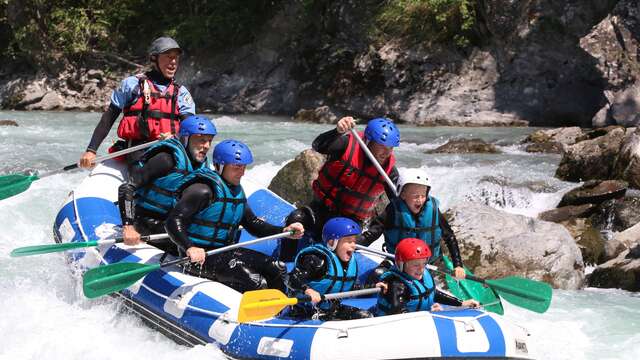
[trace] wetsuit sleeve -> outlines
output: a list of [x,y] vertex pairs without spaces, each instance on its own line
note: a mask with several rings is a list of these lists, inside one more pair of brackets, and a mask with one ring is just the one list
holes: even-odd
[[281,233],[284,227],[272,225],[259,218],[255,215],[247,203],[245,207],[243,217],[241,221],[241,225],[251,234],[257,237],[263,237]]
[[170,173],[175,166],[175,160],[171,154],[163,151],[155,155],[148,160],[143,167],[133,166],[130,171],[129,177],[129,181],[121,185],[118,189],[118,204],[123,225],[131,225],[134,223],[135,215],[134,196],[137,189],[149,184],[154,180]]
[[313,150],[325,155],[328,155],[330,160],[336,159],[341,157],[345,151],[347,147],[348,143],[348,137],[345,135],[339,134],[336,129],[334,129],[321,134],[313,140],[312,146]]
[[99,147],[106,137],[111,129],[116,120],[121,113],[121,109],[120,109],[112,104],[110,104],[109,108],[103,113],[100,120],[94,130],[89,144],[86,150],[91,152],[96,153]]
[[445,218],[440,211],[438,215],[441,220],[440,223],[440,227],[442,231],[442,237],[444,240],[449,251],[454,267],[462,267],[463,265],[457,240],[453,231]]
[[[397,167],[393,166],[389,174],[389,177],[393,184],[397,184],[398,182],[399,173]],[[389,200],[391,200],[396,197],[397,197],[397,195],[394,188],[391,188],[384,180],[385,191]]]
[[311,252],[301,256],[296,263],[294,268],[289,277],[289,281],[288,285],[291,289],[296,290],[304,291],[308,288],[307,284],[311,281],[321,279],[327,270],[326,262],[324,257],[318,254]]
[[388,204],[384,211],[373,219],[369,226],[369,228],[359,237],[357,242],[359,245],[368,246],[376,240],[383,234],[385,229],[393,227],[393,222],[394,210],[392,204]]
[[211,189],[208,185],[201,183],[193,183],[186,188],[175,206],[169,213],[165,224],[165,228],[172,242],[176,244],[180,250],[185,251],[190,247],[194,246],[188,237],[187,233],[187,229],[194,215],[208,207],[213,199],[213,193]]
[[444,305],[457,306],[461,306],[462,302],[458,299],[455,297],[445,293],[437,289],[436,288],[434,298],[434,302],[439,303]]
[[382,295],[390,305],[389,313],[392,314],[407,313],[406,305],[410,299],[410,295],[409,290],[403,282],[397,280],[393,280],[386,282],[388,286],[388,290],[386,294],[382,294]]

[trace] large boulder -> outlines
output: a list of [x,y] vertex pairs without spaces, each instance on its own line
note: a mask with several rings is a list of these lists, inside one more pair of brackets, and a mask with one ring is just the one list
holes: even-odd
[[634,127],[640,125],[640,83],[635,86],[632,86],[616,95],[610,109],[611,116],[616,124],[628,127]]
[[451,208],[446,214],[460,244],[461,254],[466,265],[470,267],[478,276],[492,278],[514,275],[518,275],[547,282],[556,288],[569,289],[577,289],[582,286],[584,279],[584,265],[581,253],[573,238],[562,225],[504,212],[478,203],[461,203]]
[[427,151],[427,153],[500,153],[500,152],[495,145],[488,143],[481,139],[452,139],[445,144],[435,149]]
[[545,129],[536,131],[528,135],[523,142],[528,143],[540,144],[545,143],[560,143],[563,147],[575,144],[578,139],[584,134],[580,127],[575,126],[573,127],[563,127],[551,129]]
[[640,223],[640,197],[636,196],[626,196],[625,198],[615,203],[613,210],[613,231],[623,231],[639,223]]
[[613,178],[622,179],[629,182],[630,185],[635,188],[640,188],[640,127],[635,129],[628,129],[615,163],[612,176]]
[[588,265],[600,264],[606,261],[605,246],[605,240],[599,230],[592,225],[590,219],[580,218],[574,218],[561,222],[561,223],[569,232],[576,242],[581,252],[584,263]]
[[609,179],[612,173],[616,158],[619,152],[626,134],[626,130],[621,127],[607,127],[590,132],[584,135],[585,140],[580,141],[566,148],[555,175],[562,180],[577,182],[594,179]]
[[19,126],[17,122],[13,120],[0,120],[0,126],[12,126],[16,127]]
[[588,286],[604,288],[619,288],[630,291],[640,291],[640,245],[630,249],[626,250],[621,253],[614,259],[610,260],[596,268],[590,275],[588,279]]
[[564,206],[546,211],[539,214],[538,218],[544,221],[548,221],[558,223],[568,220],[576,218],[584,218],[589,216],[594,210],[596,206],[592,204],[584,204],[580,205],[572,205]]
[[624,197],[628,185],[625,181],[611,180],[602,181],[596,180],[591,180],[586,182],[581,186],[571,190],[563,196],[558,206],[561,207],[569,205],[595,204],[599,204],[611,199],[618,199]]
[[319,171],[325,161],[325,156],[310,149],[306,149],[293,160],[280,169],[269,185],[269,189],[291,203],[306,204],[312,200],[313,196],[311,185],[312,181],[316,179]]

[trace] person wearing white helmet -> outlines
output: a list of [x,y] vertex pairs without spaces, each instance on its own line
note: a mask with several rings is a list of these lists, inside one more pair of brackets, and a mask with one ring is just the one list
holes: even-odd
[[[195,104],[188,90],[175,82],[175,75],[177,71],[182,50],[177,42],[172,38],[163,36],[156,39],[152,42],[148,50],[148,58],[152,68],[144,73],[127,77],[122,81],[120,87],[113,90],[109,107],[103,114],[91,137],[90,143],[78,162],[79,166],[83,168],[91,168],[99,147],[108,134],[119,115],[123,112],[123,116],[118,126],[117,134],[122,140],[117,142],[110,150],[117,150],[158,139],[163,139],[178,134],[181,120],[195,114]],[[139,151],[127,156],[130,163],[135,162],[144,151]]]
[[432,255],[428,262],[433,263],[441,259],[440,242],[445,241],[454,265],[454,273],[456,278],[463,279],[465,275],[457,241],[453,232],[439,209],[439,201],[434,197],[430,196],[430,185],[426,173],[419,169],[407,169],[399,173],[397,184],[399,196],[391,200],[384,212],[375,218],[367,231],[363,233],[358,243],[367,246],[377,239],[384,233],[386,251],[394,253],[399,241],[406,238],[417,238],[423,240],[432,250]]

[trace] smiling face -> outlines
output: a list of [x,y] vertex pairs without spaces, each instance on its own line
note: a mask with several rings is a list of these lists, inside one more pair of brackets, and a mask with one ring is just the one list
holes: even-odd
[[189,137],[188,148],[193,160],[201,163],[201,162],[205,161],[206,156],[211,147],[211,144],[213,137],[212,135],[194,134]]
[[176,49],[173,49],[157,55],[157,63],[158,69],[166,79],[173,79],[175,75],[178,68],[179,61],[180,51]]
[[231,184],[236,186],[240,184],[241,179],[244,174],[246,169],[246,165],[230,164],[224,166],[222,176],[225,181]]
[[376,159],[380,164],[384,164],[390,156],[393,150],[393,147],[386,146],[379,144],[374,141],[370,141],[368,145],[369,149]]
[[415,184],[406,184],[403,188],[400,197],[405,203],[409,209],[413,214],[418,214],[422,209],[427,199],[427,186],[423,185]]
[[425,269],[426,264],[427,266],[427,259],[416,259],[410,260],[405,262],[403,266],[403,271],[408,275],[418,280],[421,280],[423,276]]
[[[339,259],[344,262],[348,262],[354,254],[356,247],[356,235],[344,237],[338,240],[338,244],[335,250],[335,252]],[[329,240],[332,241],[337,241],[335,240]]]

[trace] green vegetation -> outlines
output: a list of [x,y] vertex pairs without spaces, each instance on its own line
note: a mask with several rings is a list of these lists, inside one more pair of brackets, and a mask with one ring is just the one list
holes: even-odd
[[385,38],[390,37],[400,37],[408,41],[416,43],[420,42],[435,43],[453,43],[460,47],[466,47],[474,43],[474,30],[476,22],[475,0],[387,0],[382,5],[376,20],[374,34],[379,37]]
[[188,52],[194,53],[212,51],[226,47],[242,45],[254,39],[262,24],[270,17],[280,4],[279,0],[187,0],[178,2],[163,0],[0,0],[0,50],[2,57],[17,60],[22,59],[36,66],[56,62],[71,62],[83,59],[97,52],[107,52],[130,58],[143,58],[148,45],[153,38],[163,35],[174,36]]

